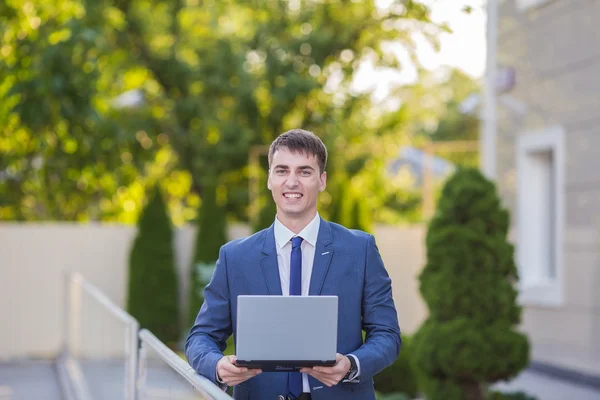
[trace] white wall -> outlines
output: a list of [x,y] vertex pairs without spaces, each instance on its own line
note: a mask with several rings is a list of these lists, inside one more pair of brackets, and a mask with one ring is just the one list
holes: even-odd
[[[545,1],[542,6],[524,11],[518,10],[514,1],[499,2],[498,64],[514,68],[517,78],[515,87],[502,97],[523,105],[521,114],[510,108],[498,107],[498,189],[505,204],[513,216],[513,228],[517,232],[516,244],[527,251],[528,242],[522,243],[517,231],[521,229],[518,210],[523,203],[519,201],[520,192],[518,182],[527,178],[518,167],[519,144],[526,135],[540,135],[545,130],[558,126],[564,131],[564,163],[556,166],[564,171],[564,184],[560,196],[564,198],[563,222],[558,214],[556,221],[564,225],[564,229],[556,229],[564,238],[556,240],[556,249],[562,253],[563,276],[557,280],[560,296],[550,295],[559,300],[533,303],[529,295],[523,296],[525,303],[522,327],[530,339],[533,360],[600,376],[600,259],[600,187],[599,170],[600,127],[598,113],[600,106],[600,48],[597,44],[600,39],[600,31],[596,27],[600,14],[600,1]],[[521,262],[519,268],[526,269],[532,266]],[[545,297],[556,290],[552,289],[544,291]]]
[[[54,357],[60,349],[61,343],[65,297],[65,272],[78,271],[90,282],[101,290],[118,305],[124,307],[127,281],[127,265],[130,247],[135,234],[135,227],[122,225],[53,223],[37,224],[0,223],[0,360],[28,357]],[[377,227],[375,234],[380,251],[393,282],[393,291],[403,332],[412,333],[426,316],[426,309],[419,295],[416,276],[424,264],[424,229],[420,227],[409,228],[387,227]],[[185,303],[187,292],[187,280],[194,239],[194,229],[189,226],[176,230],[175,240],[176,258],[180,282],[181,304]],[[232,239],[248,235],[249,229],[245,226],[233,225],[228,236]]]

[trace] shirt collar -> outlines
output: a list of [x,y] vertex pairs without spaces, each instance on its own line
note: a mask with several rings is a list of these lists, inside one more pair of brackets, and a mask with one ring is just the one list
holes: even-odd
[[279,248],[283,248],[294,236],[300,236],[315,248],[320,225],[320,217],[318,211],[312,221],[297,235],[280,222],[278,218],[275,218],[274,231],[275,240]]

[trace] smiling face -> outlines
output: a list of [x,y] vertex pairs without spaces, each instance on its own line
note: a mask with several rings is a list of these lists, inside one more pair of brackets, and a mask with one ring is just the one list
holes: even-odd
[[300,230],[310,222],[316,214],[318,194],[326,188],[326,172],[321,173],[317,157],[306,152],[291,152],[283,146],[273,154],[268,180],[268,187],[271,192],[277,208],[277,218],[290,229],[296,228]]

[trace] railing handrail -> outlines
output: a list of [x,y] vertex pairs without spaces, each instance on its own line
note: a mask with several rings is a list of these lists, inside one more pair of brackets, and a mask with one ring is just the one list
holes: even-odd
[[84,292],[100,305],[111,315],[124,324],[125,361],[124,400],[135,400],[135,391],[138,354],[138,333],[140,326],[138,321],[115,303],[99,289],[88,281],[79,272],[71,271],[67,273],[67,286],[68,290],[66,298],[64,342],[64,357],[61,366],[65,371],[72,383],[79,399],[86,399],[90,398],[85,380],[81,373],[79,364],[72,362],[72,349],[79,350],[81,312],[82,296]]
[[196,389],[205,396],[212,400],[227,400],[232,398],[223,391],[211,381],[203,376],[199,375],[191,366],[170,349],[152,333],[146,329],[141,329],[138,336],[141,342],[150,346],[161,358],[164,361],[183,377]]
[[72,272],[70,275],[70,280],[79,281],[86,292],[90,295],[116,317],[126,324],[138,324],[138,321],[132,316],[118,306],[100,290],[88,281],[78,272]]
[[[65,348],[61,358],[63,371],[73,383],[72,389],[77,399],[91,399],[85,380],[78,369],[79,365],[71,357],[70,349],[71,340],[78,341],[79,335],[77,331],[81,304],[81,296],[83,292],[87,293],[107,311],[127,326],[126,339],[127,352],[125,386],[125,399],[136,399],[136,388],[138,381],[138,344],[146,345],[151,349],[176,372],[189,382],[195,389],[210,400],[231,400],[230,396],[208,379],[196,373],[190,365],[170,349],[151,332],[146,329],[141,329],[138,321],[115,303],[99,289],[88,281],[79,272],[69,272],[67,279],[69,290],[66,303],[66,313]],[[72,332],[76,335],[68,340]],[[70,329],[75,327],[75,333]]]

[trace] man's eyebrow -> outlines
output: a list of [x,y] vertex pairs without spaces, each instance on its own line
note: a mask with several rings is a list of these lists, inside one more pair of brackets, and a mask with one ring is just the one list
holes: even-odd
[[[314,170],[314,168],[312,166],[308,165],[305,165],[297,167],[297,169],[302,170],[308,170],[306,169]],[[287,169],[291,168],[287,165],[282,165],[281,164],[274,166],[273,169],[277,169],[278,168],[283,169]]]

